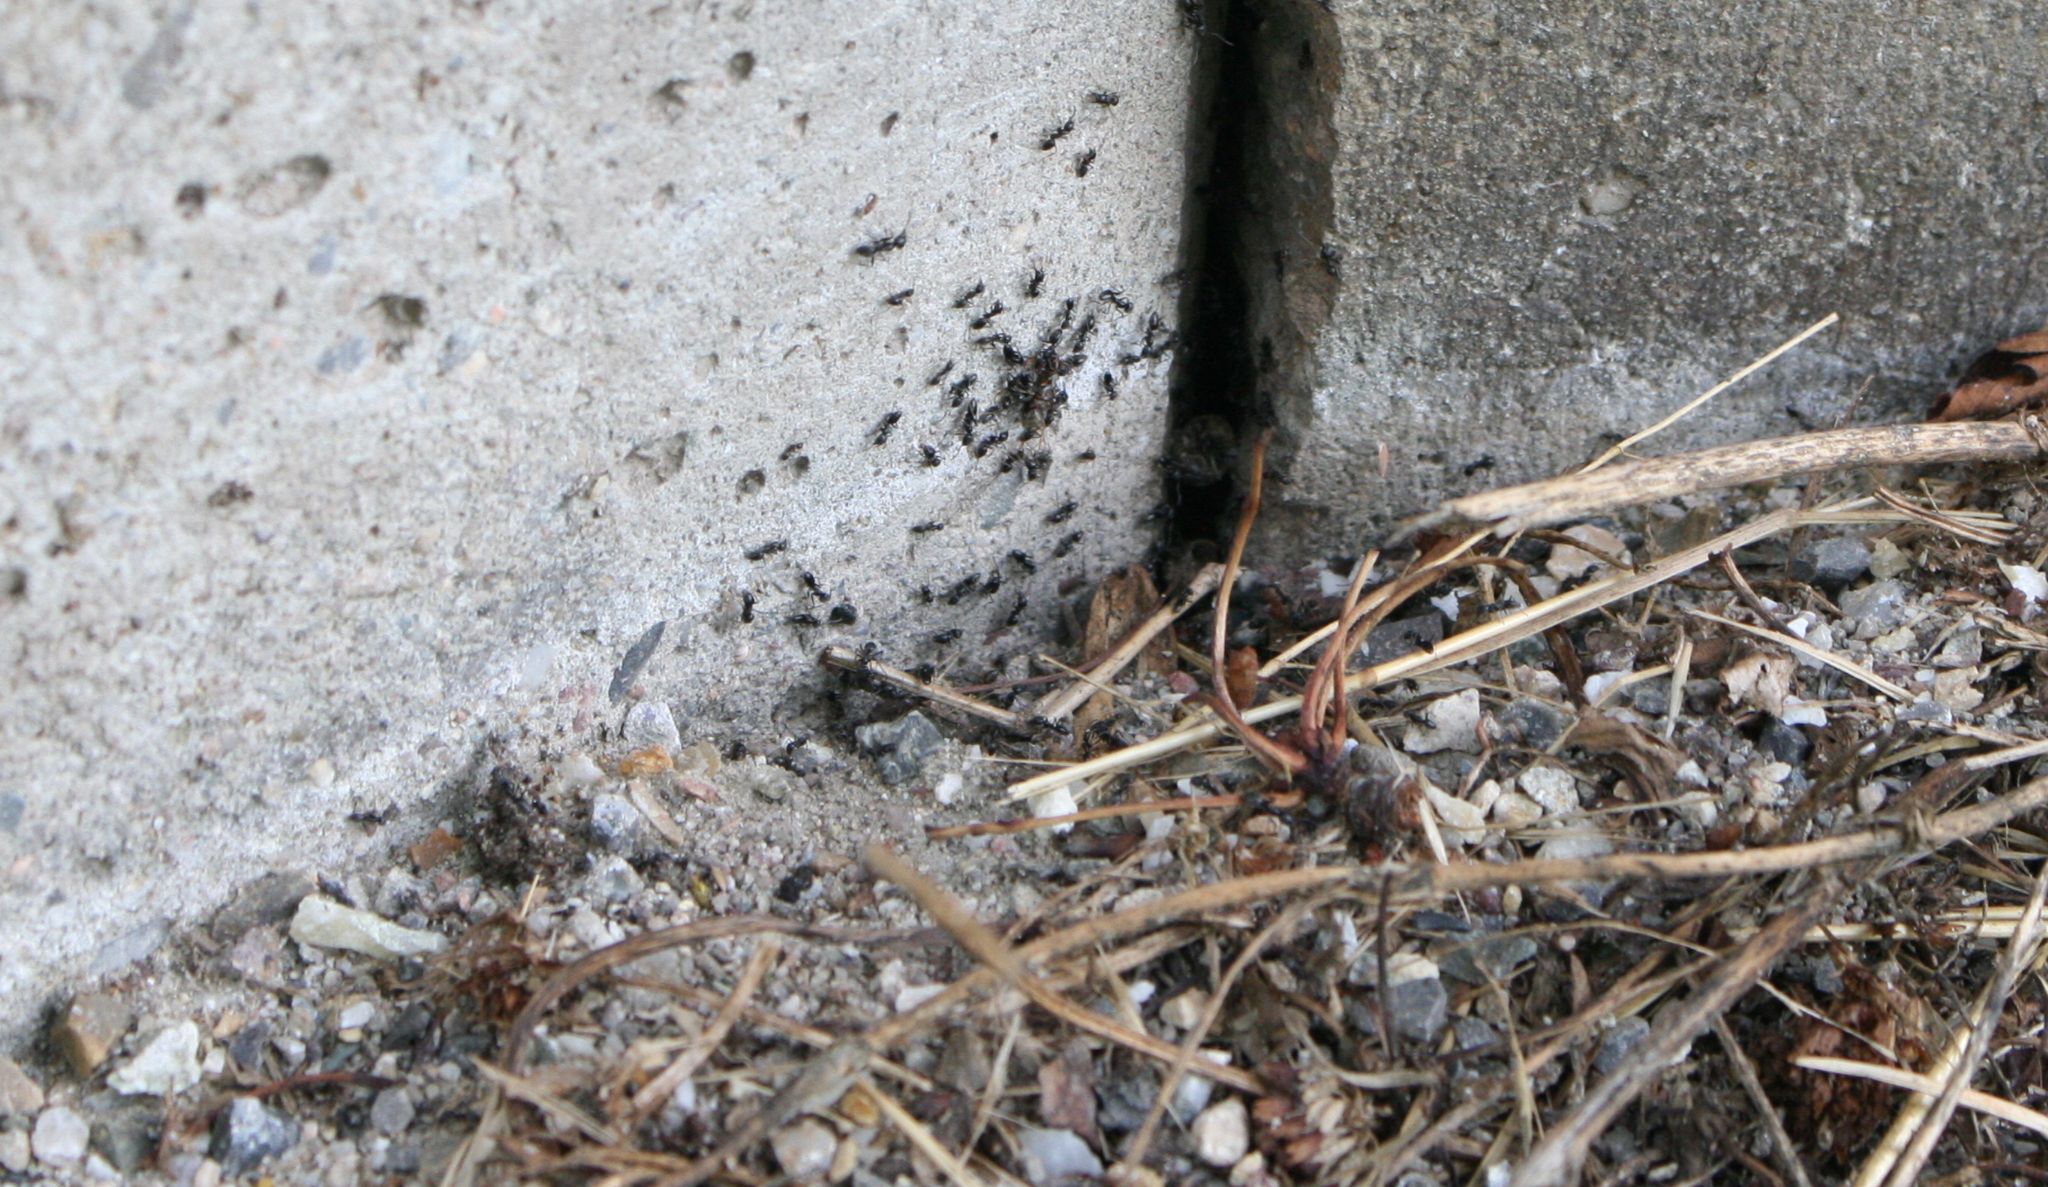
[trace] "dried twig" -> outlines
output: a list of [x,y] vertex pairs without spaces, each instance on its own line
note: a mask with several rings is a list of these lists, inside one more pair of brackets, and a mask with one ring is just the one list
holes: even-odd
[[1029,734],[1035,726],[1029,717],[988,703],[933,682],[922,680],[915,675],[842,645],[830,645],[820,653],[820,662],[829,666],[870,676],[905,693],[926,699],[938,705],[994,723],[1014,733]]
[[779,955],[779,945],[774,934],[764,936],[756,943],[731,993],[710,1022],[692,1043],[632,1098],[632,1110],[635,1121],[643,1119],[664,1105],[674,1093],[722,1043],[734,1024],[742,1017],[762,980]]
[[1777,1109],[1764,1090],[1752,1062],[1723,1016],[1716,1016],[1712,1021],[1712,1028],[1739,1080],[1757,1111],[1771,1140],[1773,1157],[1796,1187],[1811,1187],[1811,1181]]
[[1802,474],[1854,466],[1886,466],[1966,461],[2021,462],[2040,457],[2041,447],[2023,424],[2006,421],[1907,424],[1830,430],[1654,458],[1454,499],[1403,529],[1408,532],[1457,520],[1488,525],[1500,536],[1650,502]]

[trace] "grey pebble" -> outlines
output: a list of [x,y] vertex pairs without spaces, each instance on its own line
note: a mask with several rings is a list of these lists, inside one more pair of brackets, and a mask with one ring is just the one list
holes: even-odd
[[397,1136],[410,1127],[417,1113],[408,1089],[401,1085],[380,1090],[373,1100],[369,1115],[372,1126],[379,1132],[387,1136]]
[[622,796],[606,794],[595,797],[591,803],[590,831],[593,840],[605,849],[617,853],[630,853],[637,849],[644,835],[644,821],[638,807]]
[[1838,589],[1868,572],[1871,559],[1871,549],[1860,536],[1837,536],[1809,541],[1792,559],[1789,568],[1791,577],[1828,589]]
[[298,1141],[299,1127],[290,1119],[268,1108],[254,1098],[240,1096],[217,1116],[209,1153],[221,1166],[227,1178],[239,1177],[267,1159],[290,1150]]
[[1082,1138],[1065,1129],[1037,1129],[1028,1127],[1020,1130],[1017,1138],[1020,1156],[1027,1179],[1034,1184],[1056,1184],[1073,1176],[1098,1177],[1103,1173],[1103,1164]]
[[1856,623],[1856,635],[1867,639],[1895,628],[1904,622],[1906,589],[1900,582],[1892,579],[1883,579],[1844,593],[1839,601],[1844,617]]
[[658,746],[673,752],[681,748],[680,732],[672,712],[667,705],[657,702],[639,702],[628,711],[623,728],[623,737],[628,746],[636,750]]
[[1522,745],[1534,750],[1545,750],[1558,741],[1574,723],[1574,717],[1569,711],[1544,701],[1525,697],[1510,701],[1494,715],[1499,726],[1519,736]]
[[1617,1021],[1602,1040],[1594,1056],[1593,1069],[1602,1076],[1612,1072],[1642,1041],[1650,1031],[1649,1022],[1639,1017],[1629,1017]]
[[917,780],[922,776],[925,763],[938,753],[945,739],[935,724],[919,712],[913,711],[899,719],[862,726],[855,731],[857,740],[864,750],[874,755],[884,781],[893,787]]
[[1470,984],[1485,985],[1490,980],[1504,985],[1509,981],[1515,968],[1535,956],[1539,946],[1535,940],[1526,936],[1504,936],[1492,938],[1459,942],[1431,954],[1445,974]]

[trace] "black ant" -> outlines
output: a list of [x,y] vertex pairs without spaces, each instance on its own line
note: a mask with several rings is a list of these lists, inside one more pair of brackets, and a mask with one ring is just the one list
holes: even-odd
[[751,624],[754,620],[754,616],[756,597],[751,591],[742,591],[741,600],[740,621],[744,624]]
[[1074,163],[1074,172],[1077,177],[1086,177],[1098,155],[1097,151],[1091,148],[1078,155]]
[[907,228],[890,235],[878,236],[853,248],[853,253],[865,259],[872,259],[886,253],[901,249],[907,244]]
[[1100,291],[1100,298],[1124,312],[1131,312],[1134,307],[1132,302],[1119,290],[1114,288],[1106,288]]
[[1048,514],[1044,522],[1055,525],[1066,522],[1075,512],[1078,506],[1075,501],[1069,500]]
[[821,602],[830,601],[830,596],[811,572],[805,570],[800,572],[800,579],[809,592]]
[[932,642],[936,645],[944,646],[956,642],[962,637],[963,631],[959,628],[950,628],[932,635]]
[[891,411],[882,418],[874,434],[871,444],[878,447],[885,444],[902,416],[901,411]]
[[1039,297],[1046,275],[1045,270],[1041,267],[1035,267],[1025,287],[1025,297],[1033,299]]
[[1052,551],[1052,555],[1055,559],[1064,558],[1083,537],[1082,531],[1075,531],[1062,538]]
[[946,525],[939,521],[925,521],[912,525],[908,530],[913,534],[926,534],[943,530]]
[[973,300],[985,291],[985,283],[977,281],[972,287],[961,292],[952,302],[952,307],[956,309],[963,309]]
[[927,377],[926,386],[938,386],[954,368],[955,360],[949,360]]
[[920,443],[919,448],[925,467],[938,467],[941,463],[941,458],[936,448],[927,443]]
[[842,603],[833,606],[828,613],[827,621],[831,625],[845,626],[855,623],[858,618],[858,613],[855,607],[846,603]]
[[995,317],[1006,311],[1006,307],[1002,301],[996,301],[987,309],[969,323],[969,329],[976,331],[984,330]]
[[1011,550],[1008,554],[1009,559],[1015,563],[1028,574],[1036,574],[1038,565],[1028,552],[1021,550]]
[[788,547],[788,542],[785,538],[767,542],[745,551],[743,555],[749,561],[758,561],[768,556],[785,551]]
[[885,303],[891,306],[902,306],[914,293],[914,288],[906,288],[884,297]]
[[1073,119],[1069,117],[1059,126],[1046,132],[1039,147],[1043,151],[1049,151],[1056,147],[1058,142],[1073,131],[1075,126]]
[[1115,107],[1120,101],[1120,96],[1117,92],[1103,91],[1090,91],[1087,96],[1089,101],[1098,105],[1108,107]]

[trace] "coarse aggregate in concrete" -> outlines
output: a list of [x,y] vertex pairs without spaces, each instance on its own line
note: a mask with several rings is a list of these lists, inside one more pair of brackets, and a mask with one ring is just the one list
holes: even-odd
[[799,705],[824,643],[873,641],[903,660],[1003,652],[1055,618],[1060,587],[1141,555],[1150,543],[1178,287],[1188,75],[1195,44],[1172,6],[824,4],[153,5],[121,3],[19,9],[0,50],[0,305],[0,643],[13,673],[0,738],[0,1032],[17,1035],[67,974],[118,975],[252,877],[339,868],[372,844],[366,823],[477,778],[494,741],[529,746],[618,729],[636,701],[668,705],[692,743],[746,714],[771,735]]

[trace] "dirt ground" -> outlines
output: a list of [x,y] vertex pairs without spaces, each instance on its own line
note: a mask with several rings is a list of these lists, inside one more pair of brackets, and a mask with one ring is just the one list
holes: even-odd
[[[919,655],[850,652],[819,668],[806,732],[703,737],[651,700],[596,736],[508,742],[465,796],[378,868],[266,879],[135,977],[77,1005],[24,1066],[0,1064],[0,1166],[13,1180],[325,1183],[1372,1183],[1381,1184],[2013,1182],[2045,1178],[2041,898],[2048,784],[2028,782],[2048,739],[2036,672],[2048,651],[2048,508],[2022,467],[1902,473],[1862,470],[1676,497],[1504,536],[1423,533],[1365,559],[1242,575],[1220,638],[1209,599],[1163,599],[1134,571],[1076,596],[1072,637],[1021,650],[994,671],[921,671]],[[1129,663],[1052,706],[1120,640]],[[1341,667],[1311,633],[1342,619]],[[1219,578],[1189,559],[1167,587]]]

